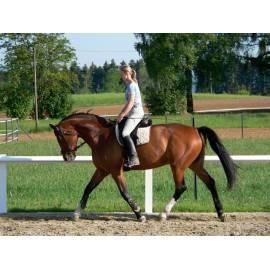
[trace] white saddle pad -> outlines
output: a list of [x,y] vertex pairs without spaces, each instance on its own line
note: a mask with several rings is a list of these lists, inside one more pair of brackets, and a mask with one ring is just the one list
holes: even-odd
[[[138,128],[137,132],[137,136],[138,138],[136,144],[137,145],[142,145],[148,143],[149,143],[150,139],[150,130],[151,126],[147,126],[149,127],[144,127]],[[118,143],[122,146],[123,144],[119,137],[119,131],[118,124],[116,124],[115,129],[115,131]]]

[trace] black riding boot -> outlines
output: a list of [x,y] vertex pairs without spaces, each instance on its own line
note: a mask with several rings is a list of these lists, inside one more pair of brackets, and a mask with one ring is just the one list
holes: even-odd
[[127,152],[128,157],[124,164],[124,166],[126,169],[130,169],[132,167],[140,164],[137,153],[134,143],[130,136],[125,136],[127,137],[123,137],[123,140],[124,146]]

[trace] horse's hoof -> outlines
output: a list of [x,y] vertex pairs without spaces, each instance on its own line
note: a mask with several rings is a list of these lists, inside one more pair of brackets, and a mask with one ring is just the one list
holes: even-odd
[[163,212],[163,213],[160,214],[160,221],[164,222],[165,221],[167,220],[167,214]]
[[75,221],[79,221],[79,220],[81,216],[81,214],[77,212],[75,212],[73,216],[73,220]]
[[146,222],[146,217],[145,216],[141,216],[138,220],[138,221],[144,223],[142,222]]
[[219,215],[219,218],[221,222],[225,222],[225,215],[221,215],[220,217]]

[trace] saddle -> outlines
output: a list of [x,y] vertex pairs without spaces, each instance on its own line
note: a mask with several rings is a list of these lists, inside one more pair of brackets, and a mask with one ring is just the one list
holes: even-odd
[[[150,129],[152,124],[152,120],[150,118],[144,117],[139,123],[136,127],[131,133],[130,135],[135,145],[136,146],[145,144],[149,142],[150,138]],[[119,144],[123,146],[122,132],[124,128],[127,119],[125,116],[121,122],[116,124],[115,129],[116,136]]]

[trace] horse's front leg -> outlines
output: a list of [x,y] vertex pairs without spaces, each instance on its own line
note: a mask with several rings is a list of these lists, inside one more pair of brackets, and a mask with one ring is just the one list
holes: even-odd
[[96,169],[96,170],[90,181],[86,187],[84,191],[83,195],[74,213],[74,219],[77,220],[80,218],[81,214],[81,210],[85,209],[90,193],[95,189],[108,174],[108,173],[102,170],[98,169]]
[[113,177],[116,182],[117,185],[121,194],[124,199],[129,205],[139,221],[143,222],[146,220],[145,216],[142,216],[141,214],[141,210],[138,204],[132,199],[128,193],[128,191],[126,181],[122,171],[118,174],[112,174]]

